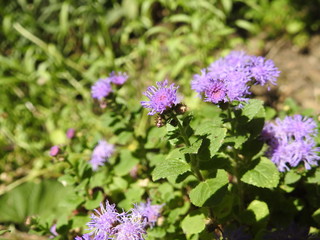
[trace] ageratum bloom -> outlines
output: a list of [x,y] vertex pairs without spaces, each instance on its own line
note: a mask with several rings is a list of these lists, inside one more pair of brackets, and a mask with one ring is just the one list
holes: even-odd
[[144,95],[148,97],[150,101],[143,101],[142,100],[141,105],[146,108],[150,108],[152,110],[147,114],[149,115],[153,115],[157,113],[161,114],[166,110],[171,108],[177,104],[178,104],[177,92],[178,86],[177,88],[174,84],[168,85],[168,80],[165,80],[161,82],[157,82],[157,87],[154,86],[148,87],[146,92],[144,92]]
[[320,148],[316,147],[316,143],[314,138],[317,134],[316,124],[312,118],[307,118],[300,115],[293,116],[288,116],[282,120],[278,118],[274,123],[270,122],[265,124],[262,134],[263,138],[269,146],[266,154],[276,165],[281,172],[288,170],[291,167],[297,167],[302,161],[304,164],[306,169],[310,169],[312,165],[317,165],[320,158],[318,155]]
[[105,205],[104,207],[102,203],[100,205],[100,210],[99,212],[96,208],[95,210],[95,214],[91,214],[91,221],[87,223],[87,225],[92,232],[89,234],[95,236],[95,239],[107,240],[111,236],[114,234],[114,225],[119,221],[119,217],[120,215],[115,208],[115,204],[110,204],[107,200]]
[[112,91],[112,87],[109,79],[107,78],[102,78],[104,79],[100,79],[92,86],[91,90],[92,98],[94,98],[100,100],[101,100],[109,95]]
[[150,226],[154,226],[157,220],[160,216],[161,208],[162,210],[163,205],[151,205],[151,202],[149,198],[146,203],[141,203],[139,204],[134,207],[133,211],[139,214],[145,219],[146,219],[146,224]]
[[116,73],[115,72],[111,72],[108,78],[108,80],[114,84],[118,85],[122,85],[127,81],[128,77],[129,76],[125,73],[120,72]]
[[80,237],[81,236],[77,236],[76,235],[75,240],[91,240],[90,235],[89,234],[85,234],[83,235]]
[[94,148],[91,159],[89,162],[91,165],[93,170],[96,171],[99,167],[104,165],[104,163],[108,161],[108,160],[114,152],[115,149],[113,144],[110,144],[108,143],[104,140],[100,140],[97,146]]
[[280,72],[277,67],[275,67],[274,63],[271,59],[267,60],[263,57],[259,56],[260,57],[252,56],[251,59],[250,72],[250,76],[256,81],[255,84],[259,84],[259,85],[263,86],[269,83],[269,84],[276,85],[277,78],[279,77],[280,73]]
[[191,88],[197,92],[207,102],[211,102],[217,104],[221,102],[229,102],[238,101],[242,102],[248,100],[247,95],[251,94],[250,89],[250,85],[255,84],[263,85],[270,84],[276,85],[276,80],[280,73],[271,60],[266,60],[265,58],[246,55],[244,52],[238,52],[234,51],[225,57],[219,59],[213,63],[206,69],[202,69],[200,75],[195,74],[191,83]]
[[114,229],[116,233],[114,239],[117,240],[129,240],[127,239],[134,240],[143,240],[146,233],[145,228],[146,224],[142,220],[142,216],[138,216],[140,215],[126,213],[121,216],[120,217],[119,222],[120,222]]

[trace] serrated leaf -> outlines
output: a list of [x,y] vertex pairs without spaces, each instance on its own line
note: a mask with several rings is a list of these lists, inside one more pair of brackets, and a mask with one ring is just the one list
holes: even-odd
[[181,149],[180,152],[184,154],[189,153],[195,154],[199,152],[198,151],[202,143],[202,139],[198,139],[198,140],[193,143],[192,143],[190,147],[187,147],[187,146]]
[[153,182],[161,178],[166,178],[174,176],[177,176],[186,172],[190,170],[190,166],[184,159],[178,158],[169,158],[158,164],[156,166],[152,173]]
[[219,149],[221,146],[223,142],[226,135],[227,131],[225,128],[217,127],[214,123],[208,122],[204,122],[206,123],[201,124],[201,126],[195,130],[195,134],[198,135],[206,135],[210,142],[209,148],[211,157],[213,157]]
[[[216,178],[207,179],[206,181],[200,183],[192,190],[191,191],[189,195],[191,202],[195,205],[199,207],[203,206],[210,198],[214,198],[218,191],[224,187],[226,187],[228,183],[228,177],[227,173],[223,170],[218,170],[217,173]],[[224,197],[219,195],[220,198]]]
[[227,132],[228,131],[224,128],[214,128],[216,129],[212,129],[212,131],[210,135],[208,137],[210,141],[210,143],[209,148],[211,157],[213,157],[220,148],[223,142]]
[[182,230],[183,228],[184,233],[189,234],[194,234],[199,233],[204,230],[205,226],[205,215],[202,213],[198,211],[194,211],[189,214],[182,220],[181,224]]
[[245,183],[264,188],[274,188],[278,185],[280,177],[279,172],[275,165],[269,159],[265,158],[261,158],[258,164],[252,169],[248,171],[242,176],[241,181],[245,182]]
[[242,115],[246,116],[248,119],[248,121],[252,120],[263,108],[263,101],[256,99],[250,99],[248,103],[243,107],[242,111]]
[[234,143],[234,147],[235,149],[239,149],[240,145],[241,147],[243,143],[247,141],[248,137],[244,136],[230,136],[232,137],[227,137],[224,142],[227,143]]

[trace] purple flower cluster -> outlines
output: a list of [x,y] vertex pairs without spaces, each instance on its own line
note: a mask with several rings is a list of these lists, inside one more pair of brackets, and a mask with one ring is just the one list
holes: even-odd
[[119,85],[117,86],[122,85],[127,81],[128,77],[128,75],[124,73],[118,72],[119,73],[111,72],[109,76],[109,77],[100,79],[92,86],[91,90],[92,98],[94,98],[100,100],[101,100],[109,95],[112,91],[112,84]]
[[262,86],[270,84],[275,85],[280,72],[275,66],[272,60],[267,60],[262,57],[251,56],[247,55],[243,52],[234,51],[225,57],[214,62],[207,68],[201,70],[201,74],[195,74],[190,87],[201,95],[206,102],[211,102],[217,104],[223,102],[241,101],[239,102],[247,101],[247,95],[251,94],[250,90],[250,85],[255,84],[262,85]]
[[87,223],[90,233],[85,234],[81,237],[77,236],[74,240],[87,240],[91,239],[96,240],[105,240],[109,239],[120,240],[143,240],[146,233],[146,228],[149,226],[153,226],[160,215],[162,205],[151,205],[150,200],[148,200],[147,203],[142,203],[136,206],[128,212],[118,213],[116,209],[114,204],[110,204],[106,201],[105,207],[100,203],[100,211],[95,209],[95,214],[91,214],[91,221]]
[[89,162],[91,164],[92,168],[94,171],[98,170],[99,167],[104,165],[104,163],[108,161],[108,160],[114,152],[115,150],[114,145],[112,144],[107,143],[105,140],[100,140],[97,146],[94,148],[91,159]]
[[157,82],[157,87],[154,86],[148,87],[146,92],[144,92],[144,95],[148,97],[150,101],[143,101],[142,100],[141,105],[146,108],[150,108],[152,110],[147,114],[149,115],[153,115],[157,113],[158,113],[162,114],[165,110],[169,109],[178,104],[179,102],[177,95],[177,91],[178,87],[177,88],[174,84],[168,85],[168,80],[165,80],[161,82]]
[[263,139],[268,143],[269,148],[266,154],[276,165],[281,172],[289,170],[289,167],[296,167],[299,163],[303,162],[306,169],[310,169],[312,165],[316,165],[320,158],[317,154],[320,150],[316,145],[314,138],[318,133],[317,130],[317,126],[315,122],[312,118],[307,118],[300,115],[296,115],[294,116],[287,116],[282,120],[278,118],[274,123],[270,122],[265,124],[262,134]]

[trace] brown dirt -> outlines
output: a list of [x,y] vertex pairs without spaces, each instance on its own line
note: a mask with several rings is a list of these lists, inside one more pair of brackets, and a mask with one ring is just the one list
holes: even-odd
[[[276,108],[282,108],[283,101],[287,98],[292,98],[303,108],[313,109],[316,114],[320,114],[320,35],[312,37],[308,45],[308,48],[303,51],[293,46],[285,40],[281,39],[277,41],[269,42],[265,44],[266,57],[273,60],[281,72],[280,78],[278,80],[278,86],[274,87],[271,92],[268,93],[260,89],[256,89],[255,93],[259,96],[264,96],[268,100],[274,103]],[[259,55],[259,51],[254,47],[246,50],[250,53]],[[256,40],[253,39],[247,46],[254,46]]]

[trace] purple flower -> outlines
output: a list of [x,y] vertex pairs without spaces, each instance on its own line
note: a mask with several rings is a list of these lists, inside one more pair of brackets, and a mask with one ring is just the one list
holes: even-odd
[[120,214],[116,211],[114,204],[110,205],[108,201],[106,201],[105,208],[101,202],[100,207],[100,212],[96,209],[94,210],[96,214],[91,214],[91,221],[87,223],[87,225],[91,231],[90,235],[94,234],[95,235],[95,239],[97,238],[103,240],[109,239],[110,236],[114,234],[114,225],[118,222]]
[[60,153],[60,148],[56,145],[55,145],[51,147],[50,152],[50,156],[54,156],[53,157],[58,155],[59,151]]
[[52,234],[49,238],[51,239],[57,237],[55,236],[59,236],[59,235],[56,230],[56,224],[55,224],[53,225],[52,225],[50,229],[50,233]]
[[316,145],[314,138],[317,134],[316,124],[313,119],[304,117],[300,115],[296,115],[291,117],[289,116],[282,120],[278,118],[274,123],[266,123],[262,133],[262,137],[270,147],[266,153],[276,165],[281,172],[289,170],[289,167],[297,167],[302,161],[304,164],[306,169],[310,169],[312,165],[316,165],[320,159],[317,153],[320,149]]
[[273,84],[271,85],[276,85],[276,81],[280,74],[280,72],[276,66],[275,68],[274,62],[271,60],[267,60],[263,57],[259,56],[260,57],[253,56],[251,57],[250,76],[256,80],[256,84],[262,85],[263,86],[268,83]]
[[157,220],[160,216],[161,208],[162,210],[163,205],[151,205],[151,202],[149,198],[146,203],[141,203],[135,206],[133,210],[135,212],[136,212],[146,219],[146,221],[147,225],[154,226]]
[[103,79],[99,79],[91,88],[92,98],[95,98],[99,100],[103,99],[103,98],[108,96],[112,91],[112,86],[111,88],[110,80],[107,78]]
[[152,86],[148,88],[146,92],[144,92],[144,95],[148,97],[151,101],[143,101],[142,100],[141,105],[146,108],[150,108],[152,110],[147,114],[149,115],[153,115],[157,113],[162,113],[166,110],[171,108],[178,103],[177,94],[177,89],[179,88],[172,84],[168,87],[168,82],[169,81],[165,80],[161,82],[157,82],[157,87]]
[[206,69],[201,69],[201,75],[195,74],[190,85],[192,89],[199,93],[200,96],[204,96],[204,101],[217,104],[221,102],[229,102],[238,101],[242,102],[248,100],[247,95],[251,94],[250,90],[250,85],[255,84],[265,85],[266,83],[275,84],[276,80],[280,73],[271,60],[267,60],[262,57],[249,56],[242,52],[233,51],[225,57],[219,59],[213,63]]
[[84,235],[80,237],[80,236],[75,237],[75,240],[90,240],[91,239],[89,234],[84,234]]
[[73,128],[69,128],[66,133],[66,135],[68,139],[72,139],[75,135],[75,129]]
[[146,232],[145,229],[145,225],[146,225],[142,220],[142,216],[140,216],[136,214],[131,214],[130,216],[127,212],[127,214],[123,214],[120,218],[119,222],[121,222],[114,228],[115,230],[115,240],[126,240],[130,239],[131,240],[143,240]]
[[117,72],[119,73],[111,72],[108,79],[110,79],[108,80],[114,84],[118,85],[122,85],[127,81],[128,77],[129,76],[125,73]]
[[112,144],[107,143],[105,140],[100,140],[97,146],[94,148],[91,159],[89,162],[91,165],[93,170],[95,171],[100,167],[98,166],[103,166],[105,162],[109,161],[108,160],[114,152],[114,145]]

